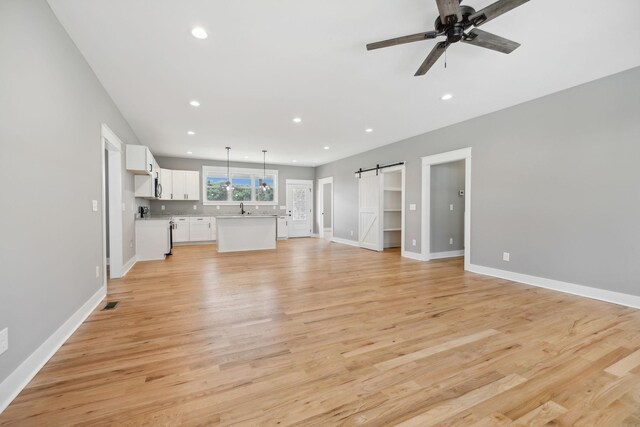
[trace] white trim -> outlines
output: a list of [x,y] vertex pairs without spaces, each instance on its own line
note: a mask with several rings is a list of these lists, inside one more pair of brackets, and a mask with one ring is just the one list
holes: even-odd
[[275,187],[273,193],[274,197],[274,201],[263,201],[253,200],[256,195],[255,189],[252,185],[252,200],[244,202],[243,203],[254,206],[255,205],[261,206],[268,205],[278,205],[279,181],[279,170],[275,169],[249,168],[230,167],[228,172],[226,166],[216,166],[202,165],[202,189],[203,205],[238,205],[240,201],[231,201],[227,200],[223,201],[209,201],[207,198],[207,178],[209,172],[220,173],[227,177],[227,171],[230,175],[239,174],[243,174],[258,178],[262,178],[263,174],[272,175],[274,178]]
[[640,309],[640,296],[638,296],[611,291],[555,280],[518,273],[477,265],[470,264],[469,271],[476,273],[508,280],[515,282],[575,295],[639,309]]
[[469,271],[471,259],[471,198],[472,182],[471,178],[472,151],[471,147],[452,151],[429,156],[422,157],[422,176],[421,233],[421,250],[423,262],[431,259],[430,244],[430,217],[431,191],[430,187],[431,181],[431,166],[446,163],[462,160],[465,160],[465,202],[464,225],[464,269]]
[[430,258],[431,260],[456,257],[464,256],[464,250],[456,250],[454,251],[436,252],[430,254]]
[[420,261],[422,261],[422,254],[410,251],[405,251],[401,253],[401,256],[410,259]]
[[85,302],[79,309],[24,361],[0,384],[0,414],[4,411],[15,398],[28,384],[46,363],[78,328],[100,303],[106,297],[106,287],[101,287],[98,291]]
[[137,256],[135,255],[133,256],[132,256],[130,260],[123,266],[122,271],[122,276],[120,277],[125,277],[131,269],[137,262]]
[[309,184],[313,186],[314,183],[313,180],[292,179],[286,179],[285,182],[285,184],[305,184],[305,185]]
[[[106,220],[109,215],[109,240],[110,248],[109,270],[111,278],[122,278],[123,258],[123,217],[121,208],[123,199],[122,186],[122,172],[123,168],[122,155],[122,142],[117,136],[106,124],[101,123],[101,142],[102,196],[102,228],[103,264],[102,269],[103,285],[106,289],[107,282],[107,247]],[[109,156],[109,195],[106,194],[106,178],[107,172],[105,166],[105,149]],[[106,211],[106,202],[109,197],[109,212]]]
[[[317,180],[317,205],[316,214],[319,233],[318,232],[319,237],[331,239],[333,237],[334,207],[334,187],[333,176],[329,177],[323,178]],[[331,228],[324,228],[324,220],[323,216],[324,212],[324,184],[331,184]],[[330,234],[325,232],[330,229]]]
[[341,238],[333,237],[332,236],[331,242],[347,245],[360,248],[360,246],[358,241],[355,241]]

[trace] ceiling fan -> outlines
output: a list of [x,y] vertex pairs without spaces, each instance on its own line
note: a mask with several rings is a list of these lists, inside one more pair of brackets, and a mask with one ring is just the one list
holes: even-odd
[[462,0],[436,0],[440,16],[435,22],[435,30],[391,39],[368,44],[366,50],[371,50],[445,36],[447,40],[437,43],[415,74],[415,76],[421,76],[427,73],[435,63],[451,44],[461,42],[509,54],[521,45],[515,42],[476,28],[466,32],[471,27],[478,27],[491,20],[529,1],[530,0],[500,0],[478,11],[469,6],[461,5]]

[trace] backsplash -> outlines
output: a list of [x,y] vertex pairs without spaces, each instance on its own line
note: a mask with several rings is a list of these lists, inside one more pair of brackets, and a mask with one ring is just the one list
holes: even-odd
[[[240,203],[232,205],[204,205],[199,201],[167,201],[167,204],[160,201],[153,201],[151,204],[151,215],[208,215],[213,216],[235,214],[240,214]],[[278,206],[266,205],[254,205],[245,203],[244,206],[245,211],[257,215],[276,215],[280,216],[286,214],[286,209],[282,209]],[[164,210],[161,209],[164,205]],[[195,205],[196,209],[193,208]]]

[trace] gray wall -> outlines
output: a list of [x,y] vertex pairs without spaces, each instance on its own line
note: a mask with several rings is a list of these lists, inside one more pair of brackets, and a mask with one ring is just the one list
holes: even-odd
[[[459,161],[432,166],[431,171],[431,218],[430,249],[431,253],[454,251],[464,249],[464,196],[459,196],[459,191],[465,189],[465,161]],[[449,244],[452,237],[454,244]],[[453,211],[449,208],[453,205]]]
[[[153,200],[150,204],[152,213],[157,214],[161,213],[180,214],[209,214],[214,215],[239,211],[239,205],[221,205],[219,210],[213,205],[203,205],[202,200],[196,201],[187,201],[169,200],[159,201]],[[275,165],[267,164],[265,168],[278,170],[278,205],[275,211],[269,206],[260,205],[258,212],[285,214],[285,210],[280,210],[279,207],[286,205],[286,179],[297,179],[314,180],[314,168],[283,165]],[[176,170],[190,170],[199,172],[202,179],[202,166],[226,166],[226,161],[163,157],[158,156],[156,159],[161,168]],[[240,168],[255,168],[262,169],[262,164],[238,162],[231,162],[229,166]],[[244,208],[251,207],[252,211],[255,205],[246,203]],[[202,193],[202,180],[200,186],[200,196]],[[164,204],[165,210],[160,209]],[[195,204],[196,210],[192,209]]]
[[[0,356],[0,381],[2,381],[96,292],[102,284],[102,277],[95,278],[95,265],[102,267],[102,213],[92,211],[92,200],[102,201],[101,123],[106,123],[126,143],[137,143],[136,137],[44,0],[1,0],[0,5],[0,142],[2,149],[0,160],[0,180],[3,184],[1,213],[4,227],[0,247],[2,278],[0,286],[0,329],[9,327],[9,350]],[[133,177],[125,174],[123,178],[126,207],[124,226],[124,261],[135,253],[129,242],[133,240]]]
[[[357,181],[352,172],[358,169],[402,160],[406,161],[406,250],[420,252],[421,157],[467,147],[473,147],[472,176],[472,201],[471,262],[475,264],[632,294],[640,296],[640,228],[637,222],[640,215],[640,79],[640,67],[497,112],[389,145],[316,168],[316,178],[334,176],[334,236],[345,239],[357,240]],[[502,254],[511,252],[511,262],[502,262]],[[408,204],[417,204],[417,211],[408,211]],[[416,247],[410,244],[416,238]]]

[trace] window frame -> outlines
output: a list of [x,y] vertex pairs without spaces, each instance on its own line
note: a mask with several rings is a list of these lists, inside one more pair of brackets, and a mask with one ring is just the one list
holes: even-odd
[[[251,189],[251,200],[242,202],[251,205],[278,205],[278,197],[279,187],[278,170],[272,169],[268,169],[264,172],[262,168],[236,168],[232,167],[228,169],[232,180],[234,175],[250,175],[252,184]],[[207,197],[207,188],[208,178],[210,174],[227,178],[227,166],[205,166],[202,167],[202,187],[203,205],[238,205],[241,201],[210,201]],[[273,191],[274,201],[257,201],[256,184],[258,179],[262,179],[264,174],[268,176],[273,176],[274,186]]]

